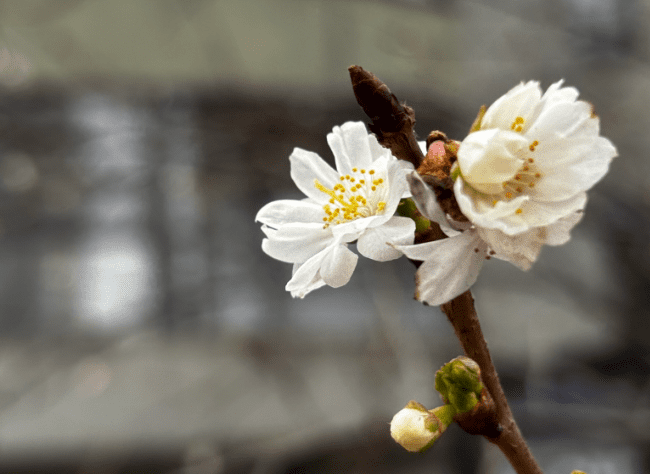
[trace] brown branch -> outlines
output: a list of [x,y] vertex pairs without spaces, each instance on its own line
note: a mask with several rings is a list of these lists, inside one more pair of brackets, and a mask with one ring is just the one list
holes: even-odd
[[441,305],[441,309],[447,316],[452,325],[466,356],[477,362],[481,370],[482,381],[494,400],[500,433],[494,437],[493,427],[489,427],[481,433],[490,441],[498,446],[509,461],[518,474],[542,474],[541,469],[535,460],[514,419],[490,355],[474,306],[474,300],[469,290],[447,303]]
[[350,66],[348,69],[352,83],[354,93],[358,103],[373,122],[368,127],[376,136],[381,145],[390,149],[395,157],[412,163],[416,169],[424,159],[424,155],[421,150],[414,135],[415,116],[412,108],[400,103],[396,97],[384,83],[371,73],[358,66]]
[[[471,293],[467,291],[440,307],[451,323],[466,355],[476,361],[481,369],[482,380],[488,393],[483,394],[476,409],[455,419],[463,429],[472,434],[481,434],[499,447],[518,474],[542,474],[517,426],[500,383],[481,329]],[[352,66],[348,68],[357,101],[371,120],[370,129],[377,137],[380,144],[390,149],[395,157],[411,162],[420,173],[437,179],[432,184],[450,192],[453,199],[453,193],[444,181],[445,175],[439,176],[434,172],[418,169],[425,159],[414,135],[415,116],[412,108],[402,104],[384,83],[371,73],[358,66]],[[417,241],[429,241],[444,237],[437,224],[433,223],[430,231],[417,234]],[[443,140],[446,145],[451,145],[445,135],[436,131],[427,144],[435,140]],[[446,148],[447,154],[455,154],[456,149]]]

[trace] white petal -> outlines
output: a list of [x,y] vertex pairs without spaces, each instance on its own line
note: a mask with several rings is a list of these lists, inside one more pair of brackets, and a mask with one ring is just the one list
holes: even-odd
[[304,150],[299,148],[295,148],[290,157],[291,169],[291,177],[301,191],[307,196],[313,199],[317,202],[328,202],[329,196],[318,190],[315,186],[315,178],[326,187],[331,189],[339,181],[339,176],[334,169],[315,153]]
[[517,117],[521,117],[525,120],[524,127],[524,131],[527,126],[527,122],[533,113],[541,97],[541,90],[538,82],[532,81],[517,85],[503,96],[496,100],[487,110],[483,118],[481,125],[482,130],[493,128],[498,128],[504,130],[511,130],[511,124]]
[[255,220],[267,225],[274,227],[289,223],[322,223],[322,218],[325,214],[322,206],[313,202],[306,200],[277,200],[269,203],[262,207],[256,216]]
[[[396,160],[396,162],[401,169],[405,178],[410,173],[414,172],[414,168],[411,163],[403,160]],[[409,185],[407,186],[404,191],[400,198],[401,199],[411,198],[411,193]]]
[[324,259],[329,249],[325,249],[314,256],[302,264],[295,264],[293,270],[293,276],[284,288],[290,292],[293,297],[304,298],[305,295],[312,291],[325,285],[326,284],[320,275],[320,268]]
[[329,227],[335,239],[341,242],[351,242],[357,239],[375,220],[380,219],[383,223],[385,220],[385,216],[381,215],[377,216],[372,216],[364,218],[361,218],[339,224],[333,225]]
[[283,262],[296,263],[304,262],[310,258],[315,254],[323,250],[332,240],[332,234],[327,229],[323,229],[321,224],[287,224],[277,229],[273,229],[262,225],[262,229],[268,238],[263,240],[262,245],[263,251],[272,257]]
[[479,234],[487,243],[492,250],[497,253],[492,256],[500,259],[508,261],[523,270],[528,270],[537,258],[546,239],[546,228],[535,228],[519,234],[512,236],[495,229],[488,229],[478,228]]
[[559,80],[559,81],[551,85],[543,95],[541,101],[545,107],[561,102],[575,102],[579,94],[576,88],[572,87],[561,87],[563,80]]
[[467,290],[475,282],[486,256],[487,246],[481,239],[476,231],[472,230],[463,233],[458,236],[418,245],[397,247],[410,259],[425,260],[416,273],[416,299],[431,305],[439,305],[447,302]]
[[380,261],[389,261],[400,257],[402,253],[389,244],[400,245],[409,245],[413,243],[415,228],[415,224],[413,220],[407,217],[395,216],[383,225],[378,227],[369,229],[359,237],[357,244],[358,251],[364,256],[373,260]]
[[[372,133],[368,133],[368,140],[371,154],[373,161],[380,157],[385,156],[387,153],[392,156],[392,152],[388,149],[384,147],[378,142],[376,137]],[[411,164],[405,161],[403,162]]]
[[552,139],[558,135],[562,137],[570,135],[572,129],[575,125],[591,118],[591,104],[581,101],[570,103],[557,103],[541,111],[539,115],[530,126],[525,135],[531,139],[541,142]]
[[511,179],[523,165],[523,158],[516,154],[519,150],[529,145],[528,140],[517,133],[495,129],[473,132],[466,137],[460,145],[458,152],[458,161],[463,179],[471,186],[479,192],[490,194],[497,194],[503,191],[502,183]]
[[575,225],[582,219],[584,213],[580,210],[569,215],[559,220],[546,228],[546,244],[551,246],[564,245],[570,238],[570,232]]
[[558,220],[584,208],[587,200],[587,196],[585,192],[580,192],[565,201],[550,202],[528,201],[521,206],[522,211],[521,214],[514,214],[503,220],[508,222],[507,228],[501,229],[506,233],[512,235],[517,234],[517,226],[521,231],[535,227],[544,227],[552,224],[558,221]]
[[[334,127],[332,133],[328,134],[327,139],[329,145],[334,155],[337,169],[340,174],[347,174],[351,173],[353,167],[364,168],[368,168],[372,166],[373,159],[369,139],[374,137],[369,136],[364,124],[361,122],[347,122],[341,126]],[[376,152],[377,147],[373,147]],[[389,153],[387,149],[382,149]]]
[[391,215],[394,213],[404,195],[410,194],[408,183],[406,177],[406,169],[399,160],[391,159],[386,162],[387,169],[386,174],[386,184],[388,187],[388,195],[385,197],[386,205],[384,213]]
[[[590,139],[569,140],[566,146],[562,146],[562,141],[558,140],[557,146],[552,146],[548,153],[543,148],[540,155],[539,166],[542,173],[542,177],[530,194],[535,200],[548,201],[556,201],[565,200],[580,192],[588,190],[601,179],[602,179],[609,169],[610,162],[617,155],[617,151],[610,141],[602,137],[597,137]],[[551,163],[549,157],[554,151],[558,157],[563,157],[555,163]]]
[[351,251],[343,244],[333,246],[332,250],[328,252],[322,263],[320,274],[324,281],[330,286],[336,288],[340,287],[348,283],[355,268],[358,260],[358,255]]

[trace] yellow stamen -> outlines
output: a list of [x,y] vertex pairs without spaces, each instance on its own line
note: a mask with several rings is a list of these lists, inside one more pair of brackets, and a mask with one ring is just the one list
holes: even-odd
[[522,125],[524,124],[524,120],[522,116],[517,116],[511,125],[511,129],[519,132],[520,131],[522,130]]

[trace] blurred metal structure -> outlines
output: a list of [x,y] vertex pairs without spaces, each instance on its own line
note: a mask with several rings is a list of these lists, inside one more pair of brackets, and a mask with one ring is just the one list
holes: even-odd
[[291,268],[263,255],[255,212],[271,199],[300,197],[289,177],[288,156],[296,146],[332,159],[324,137],[335,124],[365,119],[350,91],[345,68],[355,62],[376,73],[415,109],[420,137],[437,128],[462,139],[481,104],[489,103],[521,80],[540,79],[544,86],[562,77],[596,105],[603,131],[620,149],[610,176],[593,191],[585,219],[567,246],[546,249],[532,271],[525,274],[499,261],[487,265],[474,290],[488,341],[521,425],[541,463],[550,472],[650,472],[647,425],[650,420],[650,290],[650,163],[647,159],[650,95],[649,4],[638,1],[371,1],[219,0],[132,2],[8,0],[0,4],[0,324],[0,472],[176,472],[181,473],[426,472],[510,472],[485,442],[453,429],[425,457],[410,457],[389,439],[386,421],[411,398],[433,406],[439,402],[432,388],[435,370],[459,351],[451,329],[438,311],[412,302],[412,267],[406,262],[361,262],[350,284],[338,290],[321,289],[304,300],[291,300],[284,290]]

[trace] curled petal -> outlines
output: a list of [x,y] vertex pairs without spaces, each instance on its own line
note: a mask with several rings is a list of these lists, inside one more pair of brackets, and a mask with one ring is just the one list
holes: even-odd
[[458,161],[463,179],[478,192],[492,194],[502,192],[502,183],[511,179],[523,165],[524,160],[517,152],[528,145],[528,140],[517,133],[496,129],[491,129],[471,133],[461,144],[458,151]]
[[455,195],[460,208],[465,216],[474,224],[477,226],[489,228],[497,228],[509,233],[516,233],[521,232],[521,229],[516,221],[513,223],[505,218],[516,214],[517,210],[530,200],[529,196],[524,195],[516,197],[509,201],[498,201],[495,203],[492,197],[478,192],[471,188],[461,179],[457,179],[454,188]]
[[322,278],[320,274],[320,269],[323,261],[327,254],[327,249],[314,255],[304,263],[294,265],[293,272],[293,276],[287,284],[285,288],[295,298],[302,298],[310,292],[327,284]]

